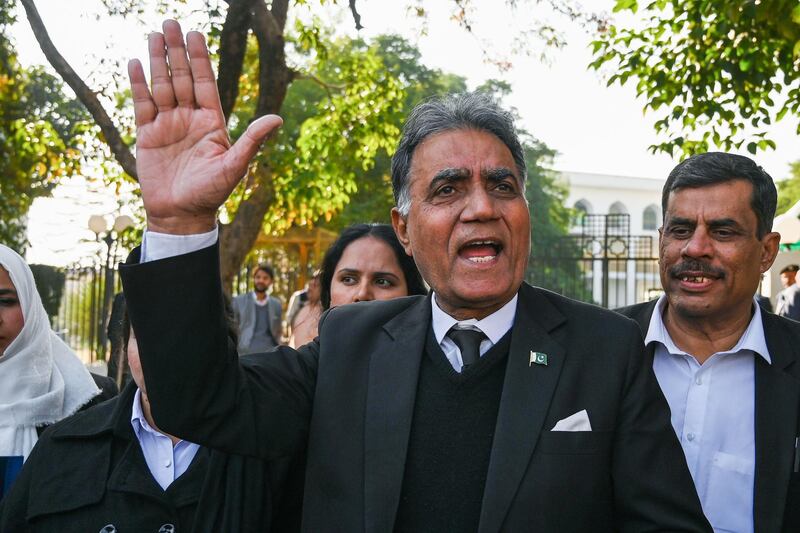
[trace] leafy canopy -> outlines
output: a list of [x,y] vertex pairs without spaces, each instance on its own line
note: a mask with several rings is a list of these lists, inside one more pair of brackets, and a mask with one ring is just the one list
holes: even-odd
[[39,67],[27,69],[19,65],[13,44],[6,34],[6,29],[13,19],[6,4],[0,7],[0,177],[0,241],[22,253],[27,244],[27,214],[35,198],[49,195],[60,178],[80,172],[82,157],[82,148],[89,128],[88,115],[78,102],[65,96],[60,81]]
[[634,0],[617,0],[614,11],[637,13],[637,21],[628,26],[613,25],[593,43],[595,58],[591,66],[597,69],[608,67],[613,73],[608,80],[609,85],[636,80],[636,92],[646,100],[645,110],[658,113],[654,128],[665,140],[650,147],[653,152],[692,154],[709,150],[713,145],[725,150],[738,149],[744,146],[751,153],[776,147],[769,137],[769,125],[788,114],[797,116],[800,109],[800,4],[794,0],[652,0],[645,3]]

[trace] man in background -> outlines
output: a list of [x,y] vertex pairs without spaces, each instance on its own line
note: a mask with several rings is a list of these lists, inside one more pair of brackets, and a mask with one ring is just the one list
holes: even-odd
[[271,266],[267,264],[259,264],[253,274],[254,290],[237,296],[233,301],[233,305],[239,328],[240,334],[238,348],[240,355],[266,351],[280,344],[282,331],[281,315],[282,311],[280,301],[267,293],[274,281],[274,272]]
[[800,320],[800,287],[796,283],[796,277],[797,273],[800,268],[797,264],[789,264],[780,271],[781,282],[784,288],[778,295],[776,306],[776,314],[795,320]]

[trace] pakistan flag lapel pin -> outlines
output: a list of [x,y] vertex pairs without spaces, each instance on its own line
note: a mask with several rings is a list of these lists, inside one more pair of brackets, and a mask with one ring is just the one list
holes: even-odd
[[534,364],[538,365],[547,366],[548,364],[548,358],[547,354],[541,352],[537,352],[531,351],[530,354],[529,366],[532,366]]

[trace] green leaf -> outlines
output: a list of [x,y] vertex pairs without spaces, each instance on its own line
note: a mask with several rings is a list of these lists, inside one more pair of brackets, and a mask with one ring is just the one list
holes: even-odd
[[799,4],[793,8],[791,12],[791,19],[794,23],[800,24],[800,4]]
[[625,10],[629,10],[636,14],[638,7],[638,0],[616,0],[614,8],[611,10],[614,12],[619,12]]

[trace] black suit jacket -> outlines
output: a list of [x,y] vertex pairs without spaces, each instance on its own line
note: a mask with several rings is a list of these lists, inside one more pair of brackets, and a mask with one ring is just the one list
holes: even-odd
[[[800,531],[800,473],[794,472],[795,440],[800,433],[800,427],[798,423],[800,395],[800,367],[797,363],[800,358],[800,323],[762,311],[763,326],[772,364],[768,364],[762,357],[755,357],[755,453],[754,528],[756,533]],[[646,336],[657,300],[617,310],[622,314],[635,320],[639,325],[643,336]],[[655,342],[646,348],[651,363],[654,354]]]
[[[329,311],[320,323],[318,339],[296,351],[281,346],[267,356],[238,357],[227,347],[216,246],[190,254],[145,264],[123,266],[121,272],[155,420],[163,430],[211,447],[269,458],[283,456],[308,446],[303,519],[304,531],[392,532],[399,500],[424,342],[431,321],[430,298],[414,297],[344,306]],[[649,365],[645,364],[641,337],[634,323],[615,314],[523,284],[518,305],[481,510],[479,531],[711,531],[701,511],[680,446],[671,428],[668,408]],[[585,409],[592,425],[592,432],[550,432],[558,421]],[[547,365],[531,363],[531,352],[547,353]]]

